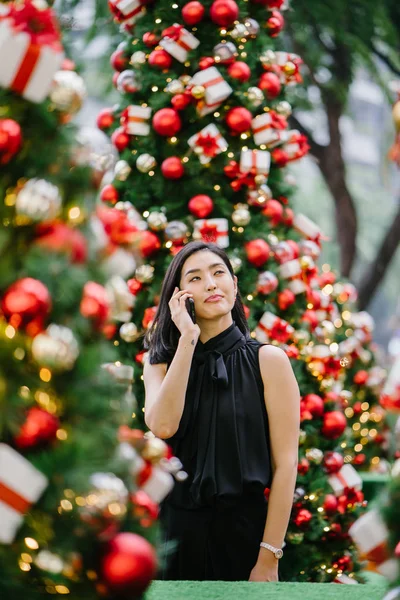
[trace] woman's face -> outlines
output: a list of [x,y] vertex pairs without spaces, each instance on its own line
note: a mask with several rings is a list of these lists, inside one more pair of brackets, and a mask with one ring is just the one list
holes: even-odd
[[225,315],[231,311],[235,302],[237,291],[237,278],[232,276],[224,262],[218,255],[208,250],[202,250],[191,255],[185,262],[182,269],[180,283],[179,287],[192,293],[195,306],[196,317],[199,319],[207,319],[214,318]]

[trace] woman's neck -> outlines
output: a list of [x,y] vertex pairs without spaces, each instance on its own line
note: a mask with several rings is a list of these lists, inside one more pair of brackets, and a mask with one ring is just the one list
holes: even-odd
[[198,324],[200,328],[200,341],[204,344],[211,339],[215,337],[227,329],[232,325],[233,321],[231,313],[230,313],[215,320],[199,320]]

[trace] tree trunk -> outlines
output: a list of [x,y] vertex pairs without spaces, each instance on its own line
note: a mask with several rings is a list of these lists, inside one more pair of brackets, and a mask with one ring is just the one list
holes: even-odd
[[335,203],[335,218],[338,242],[340,250],[340,268],[342,276],[349,277],[356,255],[357,217],[354,202],[346,183],[345,165],[343,161],[339,123],[343,108],[340,102],[333,98],[325,98],[325,102],[330,140],[329,146],[325,147],[320,157],[320,168]]
[[360,310],[366,309],[373,297],[379,285],[383,279],[400,243],[400,203],[397,212],[395,215],[392,223],[385,235],[378,250],[375,258],[373,262],[367,269],[358,286],[359,292],[359,301],[358,303]]

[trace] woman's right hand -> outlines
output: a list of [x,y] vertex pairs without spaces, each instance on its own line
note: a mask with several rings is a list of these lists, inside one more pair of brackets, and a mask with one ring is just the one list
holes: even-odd
[[173,294],[169,302],[169,306],[172,320],[182,335],[188,334],[196,336],[196,342],[200,334],[200,329],[198,325],[193,322],[186,308],[186,300],[194,296],[186,290],[181,290],[177,287],[175,287]]

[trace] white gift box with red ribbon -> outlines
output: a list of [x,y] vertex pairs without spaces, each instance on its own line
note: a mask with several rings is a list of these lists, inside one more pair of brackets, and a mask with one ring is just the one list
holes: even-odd
[[24,519],[24,515],[28,512],[30,508],[40,497],[48,485],[48,480],[44,474],[39,471],[26,459],[16,451],[6,444],[0,444],[0,543],[9,544],[13,542],[17,531]]
[[373,509],[357,519],[349,529],[349,534],[357,546],[361,554],[361,558],[370,561],[375,567],[377,571],[392,581],[398,577],[398,562],[395,558],[391,558],[388,543],[389,531],[378,510]]
[[279,323],[286,327],[288,332],[293,333],[295,329],[285,321],[269,311],[265,311],[255,329],[255,335],[257,340],[263,343],[268,343],[271,339],[271,332],[275,325]]
[[210,67],[196,73],[189,83],[189,89],[194,86],[203,86],[205,89],[205,96],[197,104],[197,111],[200,116],[206,115],[217,109],[223,101],[227,99],[233,91],[231,87],[224,79],[216,67]]
[[307,286],[303,280],[299,279],[294,279],[288,282],[288,288],[296,295],[298,295],[307,291]]
[[252,172],[256,174],[268,175],[270,170],[271,159],[271,155],[268,151],[253,149],[246,150],[241,151],[239,168],[241,173],[245,173]]
[[164,49],[167,52],[177,60],[183,64],[187,59],[189,51],[195,49],[199,46],[200,42],[197,38],[182,26],[176,23],[163,32],[165,36],[161,39],[160,44]]
[[[284,51],[275,51],[275,64],[280,67],[280,72],[279,74],[281,82],[286,85],[291,85],[296,84],[299,80],[298,69],[300,64],[302,64],[302,60],[299,55],[293,53],[289,53]],[[283,68],[288,62],[292,62],[296,67],[296,72],[293,74],[286,73]]]
[[306,238],[313,240],[321,238],[322,232],[320,227],[313,221],[303,214],[300,213],[295,215],[293,222],[294,228],[302,235]]
[[129,443],[122,442],[119,447],[119,455],[123,458],[131,463],[131,472],[135,479],[135,482],[141,490],[143,490],[154,502],[159,503],[169,494],[175,484],[174,479],[171,474],[161,467],[156,465],[151,465],[144,460]]
[[359,583],[355,579],[348,576],[342,573],[342,574],[336,576],[335,580],[334,578],[334,583],[343,584],[353,585]]
[[329,483],[333,490],[336,496],[341,496],[346,488],[350,488],[359,491],[362,489],[362,480],[358,472],[354,468],[351,464],[345,464],[337,473],[330,475],[328,479]]
[[129,105],[126,110],[124,117],[124,127],[126,132],[130,135],[147,136],[150,132],[150,125],[147,121],[150,119],[152,110],[150,107],[145,107],[138,105]]
[[60,43],[56,42],[50,45],[41,45],[33,43],[30,34],[25,31],[14,31],[11,19],[0,20],[0,86],[14,91],[30,101],[36,103],[42,102],[50,92],[54,75],[61,67],[64,58],[64,54]]
[[280,144],[288,140],[288,132],[283,128],[278,129],[274,127],[274,118],[270,111],[266,113],[257,116],[253,119],[251,124],[253,133],[253,138],[256,145],[264,144],[271,148]]
[[[218,154],[225,151],[228,146],[227,142],[223,137],[216,126],[212,123],[205,127],[199,132],[189,138],[188,143],[191,148],[195,150],[199,157],[200,162],[203,164],[207,164]],[[208,153],[207,149],[212,145],[213,150]]]
[[144,4],[139,0],[108,0],[112,11],[117,17],[119,21],[125,21],[129,20],[132,24],[139,18],[143,16],[145,12]]
[[223,248],[227,248],[229,245],[228,224],[228,220],[224,218],[214,218],[212,219],[202,219],[194,221],[194,227],[193,238],[199,240],[199,239],[209,243],[214,243]]
[[285,279],[292,279],[296,277],[301,276],[302,272],[300,261],[298,259],[294,259],[284,263],[280,265],[279,270],[280,276]]

